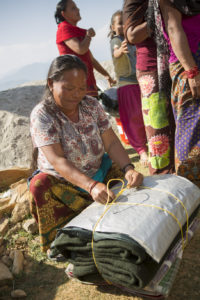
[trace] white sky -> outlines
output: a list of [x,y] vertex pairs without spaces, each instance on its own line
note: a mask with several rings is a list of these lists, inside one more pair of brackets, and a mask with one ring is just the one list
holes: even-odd
[[[58,50],[55,42],[57,25],[54,18],[55,7],[58,2],[57,0],[0,0],[0,26],[1,30],[0,47],[0,78],[3,78],[7,74],[30,63],[52,61],[54,57],[58,56]],[[78,26],[86,29],[90,27],[94,28],[96,32],[96,36],[92,41],[90,49],[97,60],[101,61],[111,59],[109,44],[109,40],[107,37],[111,16],[117,10],[122,8],[123,0],[75,0],[75,2],[80,9],[80,12],[82,19],[78,24]]]

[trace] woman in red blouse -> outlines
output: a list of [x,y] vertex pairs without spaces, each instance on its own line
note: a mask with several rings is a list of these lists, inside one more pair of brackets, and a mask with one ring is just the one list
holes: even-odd
[[93,67],[95,69],[104,76],[105,76],[111,86],[114,82],[115,83],[111,77],[108,73],[99,63],[93,56],[89,48],[92,39],[95,35],[95,31],[92,27],[87,30],[77,27],[77,23],[81,20],[80,12],[74,1],[70,0],[61,0],[57,5],[55,15],[56,22],[58,25],[56,41],[60,55],[68,54],[72,54],[78,56],[86,65],[88,70],[87,87],[87,95],[90,95],[96,97],[98,96],[96,82],[93,71]]

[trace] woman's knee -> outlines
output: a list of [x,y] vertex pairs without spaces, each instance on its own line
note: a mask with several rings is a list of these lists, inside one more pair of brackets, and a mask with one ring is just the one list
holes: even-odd
[[39,173],[32,178],[30,182],[30,192],[31,192],[33,196],[35,196],[39,193],[40,194],[41,192],[46,190],[52,186],[51,177],[53,177],[48,174],[44,173]]

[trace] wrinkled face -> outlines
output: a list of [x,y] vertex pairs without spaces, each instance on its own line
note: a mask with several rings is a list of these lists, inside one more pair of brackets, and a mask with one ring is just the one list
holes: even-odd
[[62,111],[75,110],[78,106],[79,104],[86,94],[87,86],[87,78],[86,74],[83,70],[79,69],[71,69],[73,70],[65,71],[59,81],[53,81],[52,79],[48,79],[48,84],[53,96],[56,103]]
[[63,16],[65,20],[74,25],[76,25],[77,22],[81,20],[80,12],[79,9],[74,2],[75,1],[70,0],[68,1],[67,2],[67,3],[65,11],[62,11],[62,16]]
[[116,15],[114,19],[113,26],[112,24],[112,29],[116,34],[117,35],[123,35],[123,25],[122,16],[120,15]]

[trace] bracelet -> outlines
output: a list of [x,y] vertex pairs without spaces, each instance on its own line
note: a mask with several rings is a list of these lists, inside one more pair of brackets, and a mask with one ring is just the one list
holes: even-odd
[[91,193],[93,189],[96,185],[97,183],[98,185],[99,181],[94,181],[90,188],[89,192],[91,195]]
[[183,72],[183,75],[185,78],[192,79],[198,75],[199,74],[199,70],[197,66],[194,67],[189,70]]
[[125,172],[127,167],[130,166],[134,169],[135,169],[135,166],[131,163],[126,164],[122,169],[121,169],[124,174],[127,172]]

